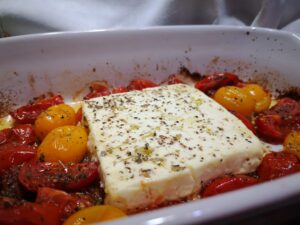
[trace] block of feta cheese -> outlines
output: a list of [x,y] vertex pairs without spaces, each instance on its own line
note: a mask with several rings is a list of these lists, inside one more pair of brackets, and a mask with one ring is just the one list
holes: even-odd
[[105,189],[105,203],[115,206],[129,213],[157,206],[170,201],[176,201],[196,196],[204,183],[223,174],[236,174],[253,172],[259,164],[263,155],[263,147],[259,140],[243,123],[224,108],[200,91],[188,85],[178,84],[153,88],[96,98],[84,101],[83,106],[84,119],[90,130],[88,143],[90,151],[99,159],[101,176]]

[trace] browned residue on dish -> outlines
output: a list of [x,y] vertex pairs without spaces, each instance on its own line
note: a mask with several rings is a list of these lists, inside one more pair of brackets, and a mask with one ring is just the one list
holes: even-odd
[[15,94],[11,93],[8,94],[1,91],[0,92],[0,117],[4,117],[5,116],[10,112],[11,112],[13,108],[15,105],[13,101],[14,97],[13,95]]
[[28,77],[28,82],[30,87],[33,93],[34,91],[35,93],[35,82],[36,84],[35,78],[33,74],[29,74]]

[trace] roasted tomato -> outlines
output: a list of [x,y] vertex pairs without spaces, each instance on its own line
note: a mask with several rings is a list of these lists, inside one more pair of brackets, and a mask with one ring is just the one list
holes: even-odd
[[256,184],[258,183],[258,179],[249,176],[243,175],[236,175],[228,176],[230,175],[225,175],[225,176],[217,178],[211,181],[204,189],[201,196],[206,197],[211,196],[239,189]]
[[87,149],[87,141],[88,137],[85,128],[78,126],[63,126],[57,128],[53,130],[45,137],[43,141],[38,148],[38,157],[41,161],[52,162],[56,162],[60,161],[65,162],[80,162],[83,158],[86,153]]
[[31,124],[19,124],[21,125],[17,125],[12,128],[8,128],[0,131],[0,144],[11,142],[13,142],[21,144],[32,144],[36,141],[36,137],[34,132],[33,127]]
[[131,81],[129,86],[128,89],[131,90],[143,90],[145,88],[157,87],[158,85],[155,83],[149,80],[137,79],[138,80],[133,80]]
[[245,126],[255,134],[256,132],[254,125],[251,123],[249,119],[240,113],[233,111],[230,112],[233,114],[243,122]]
[[78,190],[91,184],[91,183],[99,178],[98,173],[98,164],[94,162],[88,163],[67,164],[57,163],[43,163],[31,162],[22,165],[19,174],[19,180],[24,187],[33,192],[35,192],[41,187],[47,187],[60,189],[65,190],[73,191]]
[[25,124],[28,123],[34,123],[34,122],[41,112],[42,112],[51,106],[59,104],[62,104],[65,100],[59,95],[45,99],[39,100],[31,104],[23,106],[12,112],[11,111],[11,116],[19,123]]
[[95,81],[97,82],[93,82],[90,87],[90,92],[82,99],[86,100],[97,97],[106,96],[111,94],[110,90],[109,89],[108,84],[105,82],[99,81]]
[[300,171],[300,166],[298,158],[294,155],[290,153],[286,152],[273,152],[266,155],[265,155],[257,171],[258,173],[259,179],[263,181],[275,179],[284,176]]
[[300,131],[292,131],[292,132],[288,134],[284,141],[284,150],[291,153],[295,155],[300,159]]
[[6,170],[1,174],[0,191],[0,196],[4,196],[11,197],[17,199],[22,199],[24,196],[24,190],[22,186],[20,184],[18,180],[19,168],[21,166],[17,165],[19,166],[13,166]]
[[252,96],[255,102],[255,112],[260,112],[268,109],[271,103],[271,97],[260,85],[254,84],[246,84],[242,89]]
[[250,115],[254,112],[255,106],[255,102],[251,96],[241,88],[233,86],[225,86],[227,87],[222,87],[218,89],[213,98],[216,101],[227,109],[233,111],[240,113],[245,116],[252,116]]
[[36,155],[36,148],[32,146],[15,143],[8,143],[0,145],[0,174],[2,173],[9,168],[13,166],[21,164],[24,162],[29,161],[35,157]]
[[124,93],[128,92],[128,88],[126,87],[115,87],[117,88],[113,88],[111,92],[114,94],[119,93]]
[[284,98],[279,100],[277,104],[268,110],[263,112],[257,117],[255,122],[257,130],[258,135],[265,140],[269,142],[276,143],[283,143],[284,139],[292,130],[296,130],[300,131],[300,103],[292,99]]
[[67,219],[63,224],[64,225],[81,225],[94,223],[108,221],[121,218],[126,217],[126,214],[119,209],[115,207],[108,205],[96,205],[98,206],[94,206],[83,209],[74,214]]
[[86,196],[82,195],[76,195],[74,194],[72,195],[60,190],[45,187],[43,188],[39,188],[37,194],[36,202],[39,203],[48,203],[56,205],[60,210],[61,214],[62,221],[69,217],[72,214],[78,210],[87,207],[92,206],[92,204]]
[[12,199],[8,202],[6,199],[6,203],[0,206],[0,224],[3,225],[56,225],[60,224],[60,212],[58,207],[53,204],[45,203],[35,203],[27,202],[15,205],[9,205],[12,203]]
[[55,105],[50,107],[41,113],[37,118],[34,124],[34,129],[37,136],[41,141],[51,130],[52,130],[58,127],[64,126],[67,125],[75,125],[76,123],[76,114],[74,110],[71,106],[64,104],[58,104],[60,105]]
[[240,81],[236,75],[231,73],[219,73],[221,74],[209,75],[205,76],[202,80],[198,81],[195,85],[195,87],[205,93],[209,93],[207,92],[211,90],[216,90],[221,87],[230,85],[234,85],[238,83]]

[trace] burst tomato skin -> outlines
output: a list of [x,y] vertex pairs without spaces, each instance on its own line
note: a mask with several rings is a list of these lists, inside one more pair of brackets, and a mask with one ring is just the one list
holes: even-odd
[[15,142],[16,143],[28,145],[26,144],[33,144],[36,140],[36,136],[34,132],[33,127],[31,124],[20,124],[18,125],[17,125],[12,128],[8,128],[0,131],[0,144]]
[[35,147],[29,145],[25,145],[16,143],[8,143],[0,145],[0,173],[1,175],[4,171],[13,166],[22,164],[23,163],[32,160],[36,155],[36,151],[37,151]]
[[10,206],[7,204],[3,207],[0,206],[0,224],[3,225],[60,225],[60,215],[59,208],[53,204],[45,203],[40,203],[42,204],[36,203],[27,202],[17,205]]
[[16,123],[25,124],[32,124],[40,114],[42,112],[51,106],[63,103],[64,101],[63,97],[59,95],[40,100],[32,104],[29,104],[21,107],[10,113],[13,118],[18,122]]
[[231,73],[226,73],[223,73],[205,76],[202,80],[198,81],[195,85],[195,87],[205,93],[206,93],[209,91],[214,89],[215,90],[221,87],[231,85],[235,85],[240,82],[240,81],[236,75]]
[[201,196],[206,197],[211,196],[231,191],[239,189],[256,184],[259,182],[256,178],[245,175],[236,175],[228,176],[230,175],[225,175],[225,176],[217,178],[211,181],[204,189]]
[[93,82],[90,87],[90,91],[87,95],[82,98],[85,100],[87,100],[98,97],[110,95],[111,93],[109,89],[108,84],[106,82],[96,81],[97,82]]
[[300,171],[300,165],[299,161],[296,156],[290,153],[286,152],[273,152],[266,155],[265,155],[258,169],[257,170],[258,175],[260,180],[263,181],[271,180],[284,176]]
[[70,191],[74,191],[79,190],[89,185],[93,182],[99,178],[98,169],[98,163],[94,162],[86,163],[73,163],[64,165],[58,162],[56,163],[34,162],[23,164],[20,170],[18,178],[20,182],[24,187],[30,191],[35,192],[41,187],[46,187],[64,190]]
[[115,87],[117,88],[113,88],[111,92],[112,92],[112,94],[120,93],[124,93],[128,92],[128,88],[126,87]]
[[60,190],[44,187],[43,188],[39,188],[37,194],[36,203],[44,203],[53,204],[57,206],[60,210],[62,221],[64,220],[79,209],[87,207],[92,206],[92,204],[87,197],[83,196],[76,195],[72,195]]
[[149,80],[139,79],[135,79],[137,80],[132,80],[129,85],[128,89],[131,90],[143,90],[145,88],[157,87],[159,85]]
[[269,142],[274,143],[283,143],[284,139],[291,131],[296,130],[300,131],[300,103],[292,99],[288,98],[284,98],[279,100],[277,104],[270,109],[263,112],[256,118],[255,122],[258,135],[263,139]]

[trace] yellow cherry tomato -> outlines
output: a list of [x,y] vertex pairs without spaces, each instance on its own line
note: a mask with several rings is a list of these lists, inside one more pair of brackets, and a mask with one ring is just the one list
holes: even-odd
[[94,206],[83,209],[75,213],[68,218],[63,224],[64,225],[81,225],[112,220],[124,217],[126,217],[126,214],[119,209],[115,207],[108,205],[96,205],[98,206]]
[[35,122],[34,127],[35,133],[40,140],[41,140],[52,130],[58,127],[66,125],[75,125],[76,123],[76,114],[74,110],[71,106],[64,104],[58,104],[60,105],[55,105],[50,107],[39,115]]
[[284,141],[284,150],[291,153],[295,155],[300,159],[300,131],[291,131],[287,136]]
[[246,92],[241,88],[233,86],[226,86],[217,90],[217,91],[214,96],[215,101],[224,106],[226,109],[235,111],[240,113],[246,116],[250,116],[254,111],[255,107],[255,102],[253,98]]
[[242,88],[242,89],[251,95],[255,101],[255,112],[260,112],[264,110],[268,109],[271,103],[271,97],[260,85],[254,84],[249,84]]
[[49,133],[44,139],[38,148],[38,153],[37,155],[39,159],[48,162],[56,162],[60,161],[65,162],[80,162],[83,158],[87,150],[87,133],[84,127],[76,126],[72,126],[64,126],[56,128],[49,132]]

